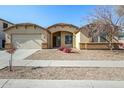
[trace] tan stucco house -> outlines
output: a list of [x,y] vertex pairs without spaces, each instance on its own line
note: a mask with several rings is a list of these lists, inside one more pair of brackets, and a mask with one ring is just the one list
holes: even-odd
[[79,28],[75,26],[74,25],[61,23],[53,25],[47,28],[44,28],[35,24],[29,23],[23,23],[21,24],[17,24],[10,27],[5,30],[4,30],[6,34],[6,47],[9,47],[12,43],[15,47],[20,48],[40,48],[38,49],[47,48],[56,48],[61,46],[64,47],[72,47],[76,48],[76,34]]
[[[6,48],[8,48],[12,46],[12,45],[17,48],[38,49],[43,49],[63,47],[67,47],[81,49],[106,49],[108,48],[108,44],[105,40],[101,39],[99,35],[96,37],[95,38],[93,42],[91,39],[91,37],[89,37],[89,32],[83,27],[80,28],[71,24],[61,23],[55,24],[46,28],[40,26],[35,24],[29,23],[19,23],[21,24],[16,24],[12,26],[11,26],[4,30],[4,31],[6,34]],[[113,44],[116,43],[118,42],[113,42]]]
[[3,30],[13,25],[14,24],[6,20],[0,18],[0,49],[5,47],[5,34]]

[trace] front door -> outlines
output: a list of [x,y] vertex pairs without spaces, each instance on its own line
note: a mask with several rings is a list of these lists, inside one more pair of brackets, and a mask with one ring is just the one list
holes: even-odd
[[55,35],[54,33],[53,40],[53,47],[60,47],[61,45],[61,34],[60,33],[56,33]]

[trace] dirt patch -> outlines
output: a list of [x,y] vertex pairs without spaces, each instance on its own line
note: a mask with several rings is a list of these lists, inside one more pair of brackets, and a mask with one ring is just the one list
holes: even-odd
[[73,80],[124,80],[124,68],[89,68],[73,67],[43,67],[45,68],[39,67],[14,67],[14,71],[12,72],[10,72],[8,67],[6,68],[5,68],[1,70],[0,71],[0,79],[42,79],[49,80],[47,79],[54,80],[56,79],[61,80],[66,80],[64,79]]
[[64,53],[56,49],[45,49],[38,51],[33,54],[30,56],[24,59],[29,60],[124,60],[124,50],[116,50],[112,51],[108,50],[73,50],[72,53]]

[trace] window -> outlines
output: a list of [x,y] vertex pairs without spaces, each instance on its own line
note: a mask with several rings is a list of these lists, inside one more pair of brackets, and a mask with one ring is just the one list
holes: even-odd
[[98,36],[98,42],[106,42],[106,36],[105,35],[103,36]]
[[100,42],[106,42],[106,37],[100,37]]
[[65,44],[72,44],[72,35],[66,35],[65,38]]
[[3,24],[3,28],[7,28],[8,26],[8,24],[4,23]]

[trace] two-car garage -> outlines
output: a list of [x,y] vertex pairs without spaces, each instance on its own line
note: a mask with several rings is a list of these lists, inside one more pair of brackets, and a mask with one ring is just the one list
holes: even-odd
[[[41,49],[42,48],[41,44],[42,45],[41,35],[33,35],[27,34],[29,35],[12,35],[12,42],[14,46],[14,47],[24,49]],[[36,39],[33,38],[34,36],[35,38]]]
[[33,24],[26,23],[24,24],[18,24],[14,26],[12,26],[9,28],[5,30],[6,34],[6,42],[7,44],[11,44],[15,47],[21,49],[42,49],[42,44],[46,43],[47,45],[47,38],[48,34],[47,30],[46,30],[43,28],[37,25]]

